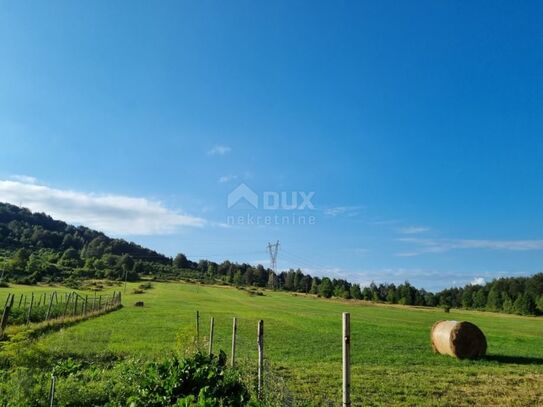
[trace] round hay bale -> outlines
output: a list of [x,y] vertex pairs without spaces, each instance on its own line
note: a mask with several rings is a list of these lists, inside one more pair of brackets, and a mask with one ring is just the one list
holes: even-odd
[[434,351],[438,353],[452,356],[461,359],[468,358],[468,359],[481,357],[485,355],[487,347],[487,343],[484,333],[475,325],[466,321],[438,321],[433,326],[431,332],[431,341]]

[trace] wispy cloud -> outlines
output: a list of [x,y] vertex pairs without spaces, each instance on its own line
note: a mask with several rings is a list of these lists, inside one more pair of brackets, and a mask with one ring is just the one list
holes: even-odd
[[38,182],[37,178],[31,176],[15,174],[10,177],[13,180],[18,181],[24,183],[32,184],[36,184]]
[[427,253],[441,253],[454,250],[477,249],[491,250],[516,251],[543,250],[543,240],[488,240],[466,239],[432,239],[410,238],[398,239],[403,242],[415,244],[417,247],[413,250],[396,254],[399,256],[415,256]]
[[418,234],[430,231],[430,228],[421,226],[408,226],[406,227],[399,228],[396,230],[400,233],[405,234]]
[[229,146],[221,145],[215,145],[206,153],[209,155],[225,155],[231,152],[231,148]]
[[219,183],[228,183],[228,182],[236,180],[239,177],[236,175],[223,175],[225,176],[221,176],[218,180]]
[[324,214],[331,217],[343,216],[347,216],[351,217],[356,216],[360,213],[359,212],[365,207],[361,206],[335,206],[337,207],[333,207],[325,208],[323,211]]
[[105,195],[93,194],[62,189],[26,182],[7,180],[0,180],[0,201],[24,206],[35,212],[45,212],[53,217],[70,223],[83,225],[115,235],[152,235],[172,233],[183,227],[201,227],[207,223],[204,219],[184,214],[166,208],[161,202],[144,198],[109,194]]

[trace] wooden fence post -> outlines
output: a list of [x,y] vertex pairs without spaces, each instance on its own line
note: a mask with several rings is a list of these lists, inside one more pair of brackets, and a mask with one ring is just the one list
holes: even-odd
[[55,387],[56,382],[56,378],[53,373],[51,376],[50,398],[49,396],[49,407],[53,407],[54,405]]
[[213,351],[213,347],[214,331],[214,317],[211,317],[210,323],[210,327],[209,346],[209,355],[212,355]]
[[71,292],[66,299],[63,315],[63,318],[65,318],[68,310],[68,306],[71,298]]
[[31,314],[33,306],[34,300],[34,293],[32,293],[31,296],[31,300],[30,305],[28,311],[26,324],[30,323]]
[[232,337],[232,341],[231,360],[231,367],[234,367],[235,363],[236,342],[237,326],[237,318],[235,317],[233,318]]
[[50,315],[52,307],[54,294],[53,292],[50,297],[50,300],[48,308],[46,314],[45,319],[46,321],[49,320]]
[[10,302],[12,294],[8,293],[8,295],[5,302],[4,308],[6,308]]
[[88,293],[87,295],[86,293],[85,298],[83,312],[83,316],[86,316],[87,314],[88,297]]
[[350,396],[350,387],[351,383],[350,366],[350,313],[345,312],[343,315],[343,330],[342,328],[343,338],[343,399],[342,403],[343,407],[350,407],[351,403]]
[[199,343],[199,339],[200,325],[200,317],[198,309],[196,312],[196,332],[197,344]]
[[23,298],[23,294],[21,293],[20,299],[18,304],[18,308],[21,308],[21,306]]
[[258,386],[257,390],[258,398],[262,400],[263,386],[263,374],[264,344],[264,320],[259,320],[258,324],[257,333],[258,355]]
[[8,294],[8,296],[5,307],[4,307],[2,315],[0,322],[0,339],[1,337],[2,339],[5,328],[7,325],[8,320],[10,312],[13,306],[14,300],[14,294]]
[[102,305],[102,295],[100,295],[98,301],[98,311],[101,311]]

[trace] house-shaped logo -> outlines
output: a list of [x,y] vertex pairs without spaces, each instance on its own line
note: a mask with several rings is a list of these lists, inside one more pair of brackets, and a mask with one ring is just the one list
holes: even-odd
[[228,194],[227,203],[227,208],[258,208],[258,195],[250,188],[244,183],[242,183]]

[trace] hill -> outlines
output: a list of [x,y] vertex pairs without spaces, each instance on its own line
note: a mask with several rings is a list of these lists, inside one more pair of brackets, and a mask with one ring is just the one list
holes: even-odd
[[63,282],[71,286],[77,286],[80,280],[88,278],[102,278],[134,281],[145,275],[160,279],[188,279],[239,286],[253,286],[295,292],[316,294],[328,298],[359,299],[408,305],[435,306],[446,308],[464,308],[530,315],[543,314],[543,272],[530,277],[501,278],[484,285],[468,285],[462,288],[447,289],[435,294],[412,286],[409,282],[397,285],[388,283],[372,284],[367,287],[341,279],[313,276],[303,273],[301,269],[283,271],[277,274],[261,265],[239,264],[228,260],[220,263],[207,260],[191,261],[181,252],[173,259],[132,242],[108,237],[104,233],[81,226],[72,226],[42,213],[32,213],[27,209],[0,202],[0,266],[3,257],[3,275],[1,279],[26,284],[34,284],[38,282]]

